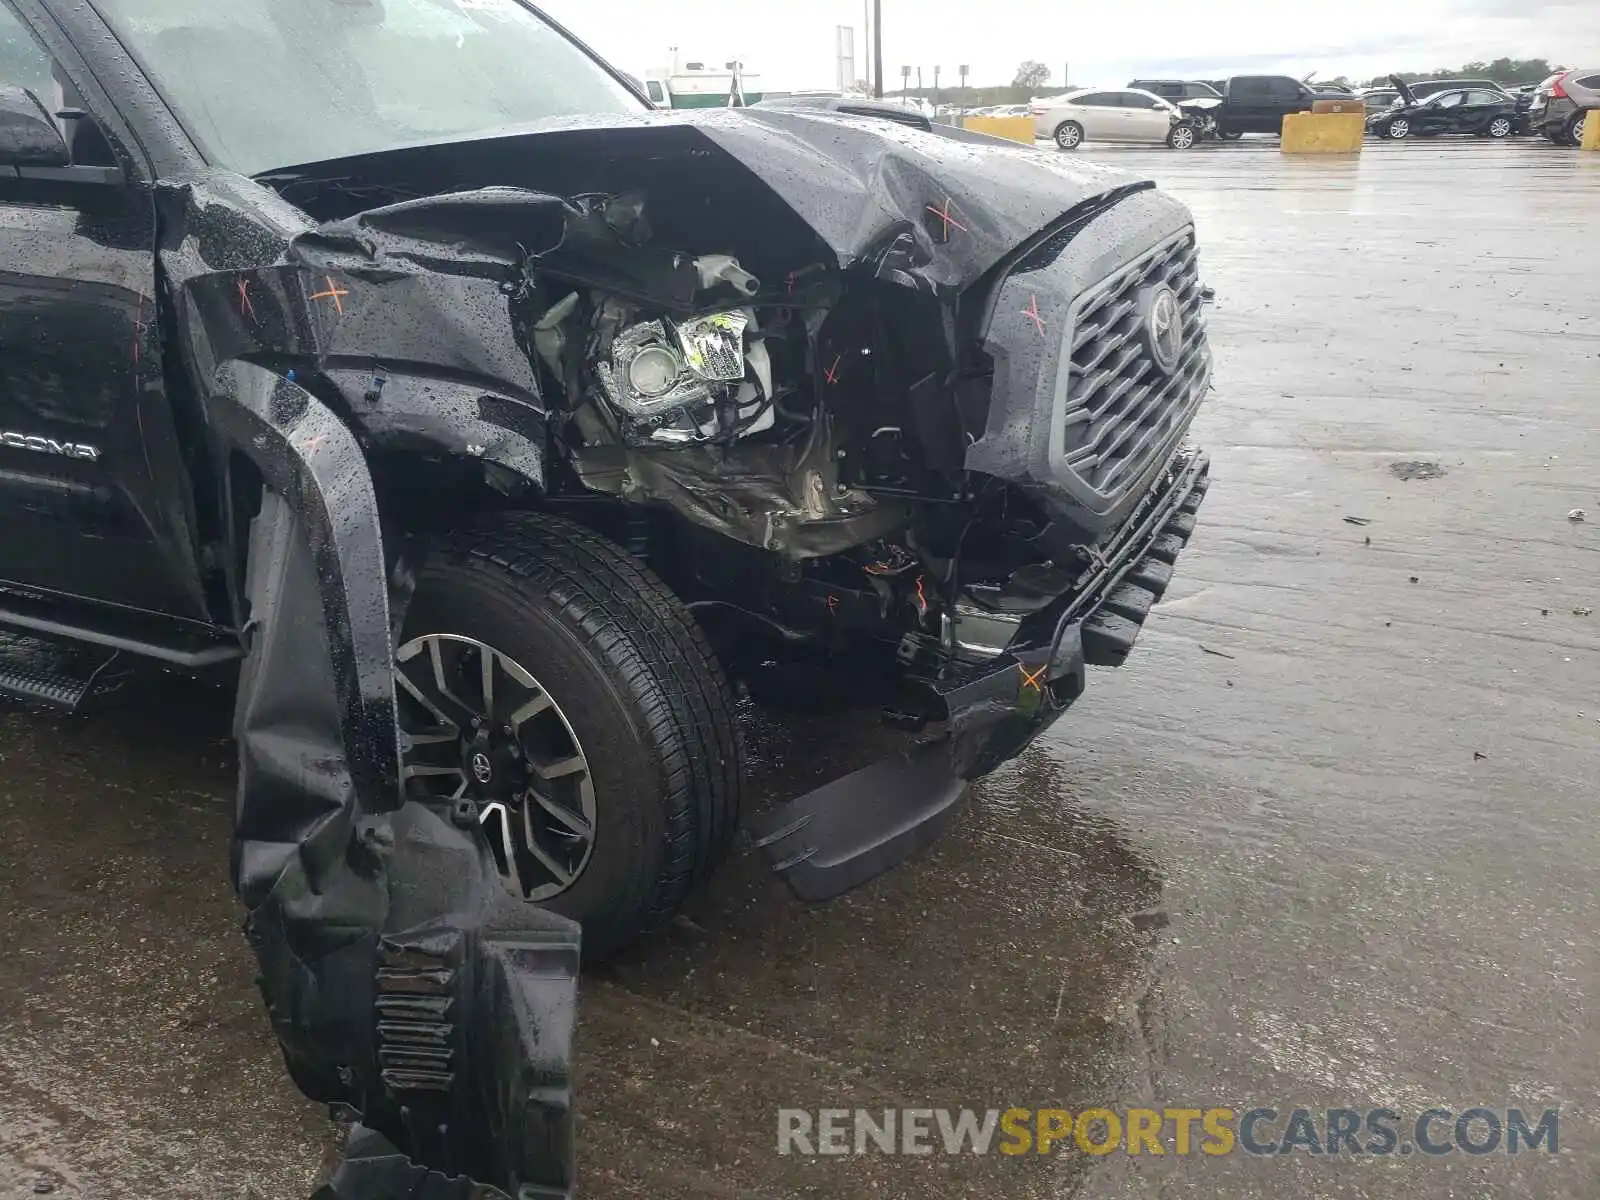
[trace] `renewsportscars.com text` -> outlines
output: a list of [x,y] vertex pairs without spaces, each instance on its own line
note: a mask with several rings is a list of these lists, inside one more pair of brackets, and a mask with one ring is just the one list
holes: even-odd
[[1075,1149],[1090,1155],[1227,1155],[1242,1153],[1263,1157],[1294,1153],[1327,1156],[1424,1156],[1559,1153],[1559,1109],[1527,1114],[1518,1108],[1499,1109],[1477,1106],[1459,1110],[1432,1108],[1407,1117],[1391,1109],[1170,1108],[1009,1109],[782,1109],[778,1111],[777,1146],[780,1155],[829,1156],[876,1154],[932,1155],[1045,1155]]

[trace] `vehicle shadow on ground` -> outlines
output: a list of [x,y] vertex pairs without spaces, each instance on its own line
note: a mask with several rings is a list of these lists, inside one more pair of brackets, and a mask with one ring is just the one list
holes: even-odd
[[[1087,1164],[1074,1150],[1045,1159],[1000,1156],[797,1158],[777,1154],[778,1109],[1082,1107],[1149,1090],[1151,1006],[1158,975],[1153,947],[1165,925],[1162,872],[1119,824],[1094,811],[1064,765],[1036,749],[979,786],[945,837],[930,850],[856,892],[819,907],[798,903],[748,844],[690,903],[676,925],[588,976],[582,1030],[583,1156],[590,1175],[606,1194],[694,1195],[696,1174],[719,1181],[719,1194],[967,1196],[978,1186],[1009,1196],[1061,1195]],[[883,753],[870,719],[858,716],[749,721],[752,808],[786,799]]]

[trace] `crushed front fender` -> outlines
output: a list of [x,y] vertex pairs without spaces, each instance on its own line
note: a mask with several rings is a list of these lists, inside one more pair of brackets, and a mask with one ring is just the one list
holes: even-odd
[[373,1170],[370,1139],[351,1139],[352,1163],[334,1192],[345,1200],[387,1197],[394,1178],[460,1177],[515,1197],[570,1195],[574,1166],[570,1073],[579,955],[577,926],[507,895],[468,810],[444,811],[406,799],[401,791],[388,598],[376,499],[355,436],[324,404],[294,383],[261,367],[231,361],[218,370],[207,397],[218,435],[230,450],[250,460],[262,481],[260,507],[250,523],[245,593],[247,654],[234,723],[241,765],[233,858],[235,886],[248,911],[247,933],[260,965],[260,985],[290,1073],[309,1097],[342,1107],[395,1149],[398,1162]]

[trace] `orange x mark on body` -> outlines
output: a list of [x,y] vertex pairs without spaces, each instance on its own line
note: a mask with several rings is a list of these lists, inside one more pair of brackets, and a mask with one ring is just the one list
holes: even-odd
[[315,300],[332,299],[338,312],[341,316],[345,313],[342,304],[342,298],[349,296],[349,291],[338,287],[330,276],[325,276],[326,289],[311,295],[310,299]]
[[942,206],[927,205],[925,210],[941,220],[943,227],[942,243],[950,242],[952,228],[964,232],[968,232],[967,228],[951,215],[952,201],[947,197]]
[[1036,326],[1041,336],[1045,336],[1046,328],[1039,310],[1037,296],[1033,294],[1028,308],[1022,311],[1022,315],[1029,318]]
[[1036,672],[1030,673],[1025,664],[1019,662],[1017,666],[1022,679],[1022,692],[1031,689],[1042,694],[1042,682],[1049,669],[1049,663],[1047,662],[1038,668]]

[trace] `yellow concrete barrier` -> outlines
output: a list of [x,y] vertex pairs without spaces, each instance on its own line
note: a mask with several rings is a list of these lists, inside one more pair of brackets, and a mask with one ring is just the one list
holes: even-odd
[[1585,115],[1583,136],[1580,144],[1582,149],[1593,151],[1600,151],[1600,110],[1590,110]]
[[963,126],[968,130],[987,134],[1031,145],[1035,140],[1034,123],[1032,117],[990,117],[968,116],[963,119]]
[[1282,152],[1288,154],[1360,153],[1365,133],[1365,119],[1362,113],[1297,113],[1284,116],[1282,127]]

